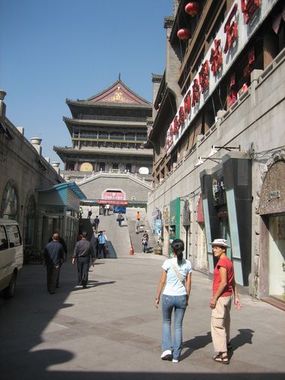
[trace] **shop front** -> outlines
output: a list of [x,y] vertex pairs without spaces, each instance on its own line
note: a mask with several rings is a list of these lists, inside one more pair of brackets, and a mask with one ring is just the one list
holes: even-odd
[[222,158],[221,164],[217,165],[212,169],[203,171],[200,175],[203,204],[203,208],[207,246],[207,253],[210,273],[214,271],[215,261],[212,252],[211,242],[216,238],[223,238],[227,240],[231,248],[228,251],[228,255],[233,261],[237,283],[247,287],[248,283],[248,277],[250,273],[251,261],[251,205],[252,201],[251,188],[251,161],[246,157],[241,154],[234,154],[229,153]]
[[47,189],[38,190],[39,198],[39,213],[37,227],[38,235],[37,233],[38,238],[37,245],[39,252],[42,252],[45,246],[54,232],[54,231],[58,230],[66,242],[68,253],[72,252],[78,235],[79,223],[79,209],[81,200],[85,199],[85,196],[74,182],[67,183],[62,183]]

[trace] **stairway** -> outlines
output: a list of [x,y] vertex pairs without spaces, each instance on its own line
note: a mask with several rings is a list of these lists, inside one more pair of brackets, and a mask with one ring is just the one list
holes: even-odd
[[[146,230],[149,236],[149,253],[153,252],[153,248],[156,244],[156,242],[146,217],[146,211],[142,208],[127,209],[127,213],[124,216],[121,228],[116,220],[118,214],[102,215],[99,216],[100,221],[98,231],[103,230],[107,238],[108,252],[108,258],[116,258],[129,256],[132,242],[134,253],[142,253],[142,236],[144,231]],[[89,240],[93,232],[90,220],[86,218],[80,220],[79,228],[81,232],[87,231]],[[136,213],[139,209],[141,217],[139,233],[136,233],[135,229],[136,219]]]

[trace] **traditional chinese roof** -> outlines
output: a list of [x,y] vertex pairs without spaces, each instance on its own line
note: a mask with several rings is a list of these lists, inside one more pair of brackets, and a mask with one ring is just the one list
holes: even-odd
[[146,105],[150,105],[149,102],[138,95],[126,86],[126,84],[119,79],[113,85],[94,96],[86,100],[92,103],[103,102],[114,103],[141,104]]
[[70,147],[62,147],[54,146],[53,149],[65,163],[67,157],[71,158],[72,157],[82,157],[82,158],[87,156],[91,158],[98,157],[110,157],[115,156],[119,158],[128,157],[132,157],[143,158],[152,160],[153,153],[153,149],[139,148],[130,148],[126,149],[118,148],[105,147],[95,148],[96,147],[82,149],[78,149]]
[[124,130],[133,129],[140,129],[144,130],[146,127],[146,122],[141,120],[134,121],[122,120],[124,121],[114,120],[85,120],[73,119],[65,117],[63,119],[71,135],[73,131],[73,127],[76,127],[82,129],[82,128],[86,129],[87,128],[91,130],[95,128],[101,127],[102,128],[113,128],[120,129],[120,131]]
[[148,109],[148,110],[152,108],[151,103],[146,100],[127,87],[125,83],[119,79],[114,84],[95,95],[87,99],[80,100],[82,99],[73,100],[67,99],[66,102],[69,107],[73,117],[77,117],[78,113],[84,113],[83,109],[89,108],[89,113],[92,108],[104,107],[105,108],[123,108],[136,109],[144,108]]

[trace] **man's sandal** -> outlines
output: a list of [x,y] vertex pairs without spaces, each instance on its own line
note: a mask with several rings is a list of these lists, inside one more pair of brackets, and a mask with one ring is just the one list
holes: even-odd
[[213,356],[213,360],[219,363],[225,364],[229,364],[229,359],[227,354],[223,353],[218,353],[217,355]]

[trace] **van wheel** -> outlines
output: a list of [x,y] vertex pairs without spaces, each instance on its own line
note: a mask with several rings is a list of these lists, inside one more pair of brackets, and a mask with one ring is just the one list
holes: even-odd
[[8,287],[3,290],[3,294],[4,298],[9,299],[7,298],[12,298],[15,294],[16,282],[17,278],[17,274],[15,271],[12,276],[9,284]]

